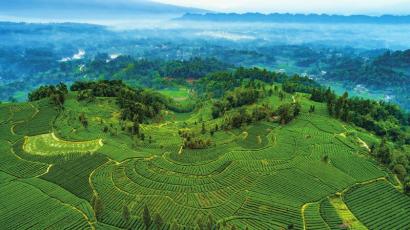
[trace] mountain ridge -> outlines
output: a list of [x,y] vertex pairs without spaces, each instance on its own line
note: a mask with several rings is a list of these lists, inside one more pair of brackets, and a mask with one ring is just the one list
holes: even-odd
[[260,13],[245,13],[241,14],[235,13],[211,13],[199,14],[188,13],[175,20],[188,21],[186,20],[195,21],[204,21],[227,22],[267,22],[290,23],[377,23],[383,23],[390,24],[388,23],[410,24],[410,15],[405,15],[401,16],[397,15],[383,15],[379,16],[357,15],[345,15],[323,14],[301,14],[279,13],[264,14]]
[[137,17],[141,15],[160,14],[180,15],[186,13],[202,13],[209,12],[204,10],[195,8],[191,8],[168,4],[165,4],[147,0],[142,0],[126,1],[122,0],[118,1],[106,0],[96,0],[86,1],[74,0],[70,1],[66,0],[59,1],[51,0],[31,0],[27,1],[19,0],[6,2],[0,2],[0,13],[7,16],[18,17],[49,18],[51,19],[62,18],[70,19],[75,18],[85,18],[89,19],[98,18],[104,18],[108,19]]

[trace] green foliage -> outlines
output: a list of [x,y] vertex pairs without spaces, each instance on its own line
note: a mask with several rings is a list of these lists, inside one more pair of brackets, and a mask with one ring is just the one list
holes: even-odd
[[68,92],[67,87],[65,84],[61,83],[55,86],[54,85],[42,86],[39,88],[33,91],[28,95],[29,101],[36,101],[45,98],[50,98],[50,101],[54,103],[54,105],[58,106],[59,107],[63,107],[65,99],[65,96]]
[[290,122],[296,118],[300,113],[301,111],[301,107],[300,103],[296,102],[297,103],[286,103],[279,106],[279,108],[273,113],[277,116],[279,116],[281,125],[282,124],[286,124]]
[[94,194],[93,199],[92,197],[91,203],[93,207],[95,214],[95,215],[98,220],[102,220],[104,210],[104,206],[103,202],[98,195]]
[[115,97],[119,96],[119,93],[125,88],[129,88],[120,80],[102,80],[97,82],[93,81],[89,82],[77,81],[72,84],[70,88],[71,91],[84,91],[80,97],[86,97],[84,96],[93,97]]
[[212,111],[212,116],[213,118],[217,118],[223,115],[225,112],[230,110],[234,108],[240,107],[245,105],[249,105],[255,103],[260,98],[264,96],[264,94],[262,91],[255,88],[251,85],[250,87],[242,88],[235,88],[232,92],[226,93],[226,96],[224,96],[223,100],[218,101],[213,104]]
[[288,79],[283,82],[282,88],[285,92],[290,93],[300,92],[305,93],[312,93],[315,89],[320,88],[320,85],[315,81],[307,77],[301,77],[296,75]]
[[157,229],[158,230],[162,229],[162,227],[164,223],[163,224],[163,219],[161,217],[159,213],[156,213],[153,218],[153,222]]
[[[237,76],[243,76],[239,87],[235,87],[218,101],[225,103],[220,117],[212,118],[213,99],[208,100],[205,96],[192,112],[183,114],[166,110],[169,99],[149,90],[131,88],[119,82],[97,84],[78,84],[79,91],[70,93],[65,103],[65,110],[47,110],[51,107],[48,102],[40,101],[30,104],[16,104],[6,108],[0,107],[0,137],[3,141],[0,168],[0,180],[2,185],[18,179],[13,178],[39,177],[31,182],[41,184],[39,180],[60,188],[54,194],[41,187],[50,196],[72,203],[94,222],[92,207],[98,220],[95,225],[99,227],[178,229],[187,228],[216,229],[225,222],[225,228],[274,229],[320,229],[328,227],[337,229],[342,223],[335,210],[326,197],[345,190],[349,191],[346,197],[351,196],[349,188],[358,183],[370,184],[377,178],[385,178],[389,175],[371,158],[372,154],[390,167],[403,180],[404,190],[407,191],[408,170],[407,145],[401,145],[401,150],[387,139],[374,147],[370,156],[358,138],[378,144],[377,136],[372,138],[365,130],[358,129],[329,116],[326,111],[326,104],[314,102],[305,94],[294,95],[290,104],[290,96],[267,82],[279,79],[279,75],[260,70],[244,70]],[[37,154],[32,151],[25,152],[22,146],[25,135],[34,135],[52,130],[68,145],[74,141],[102,140],[103,146],[96,153],[83,155],[76,153],[65,156],[57,151],[53,156]],[[343,114],[350,102],[348,96],[336,97],[330,90],[323,93],[324,102],[331,101],[333,114],[343,120]],[[395,204],[389,204],[389,210],[396,212],[397,203],[408,203],[407,196],[401,196]],[[380,193],[396,194],[387,186],[377,188]],[[77,96],[83,93],[92,95],[93,99],[86,102]],[[367,207],[373,204],[361,204],[367,197],[350,205],[360,207]],[[360,221],[361,212],[353,207],[352,211]],[[75,218],[84,216],[76,209],[69,209],[75,211]],[[272,123],[276,118],[286,126]],[[87,121],[87,129],[83,128],[83,120]],[[371,226],[373,218],[364,224]],[[80,218],[76,223],[83,228]]]
[[172,77],[177,78],[199,78],[204,76],[211,72],[221,71],[226,69],[231,66],[221,62],[214,58],[201,59],[199,58],[194,58],[186,61],[172,61],[165,63],[160,72],[162,76]]
[[207,94],[213,97],[219,98],[224,96],[226,91],[230,91],[245,84],[247,82],[253,82],[258,81],[268,83],[278,82],[282,82],[287,77],[282,74],[268,71],[265,69],[253,68],[249,68],[249,69],[241,67],[232,72],[227,71],[219,72],[214,72],[199,80],[195,87],[197,92],[201,95]]
[[404,190],[407,195],[410,195],[410,181],[409,181],[407,182],[406,182],[404,186]]
[[144,205],[144,207],[142,217],[144,224],[147,229],[151,226],[152,222],[152,220],[149,209],[148,209],[147,205]]
[[136,121],[140,123],[144,121],[149,118],[153,118],[159,114],[162,109],[164,109],[167,103],[165,98],[161,95],[157,93],[144,90],[137,90],[126,89],[122,90],[117,98],[117,102],[119,106],[122,110],[121,114],[121,118],[124,120]]
[[130,214],[129,207],[125,204],[123,205],[122,214],[123,220],[128,224],[130,220]]

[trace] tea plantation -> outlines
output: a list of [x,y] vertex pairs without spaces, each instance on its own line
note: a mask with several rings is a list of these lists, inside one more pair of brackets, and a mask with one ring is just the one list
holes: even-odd
[[[265,98],[263,102],[272,102],[276,108],[282,103],[298,100],[301,104],[301,114],[287,124],[264,120],[243,125],[239,128],[210,130],[223,122],[223,118],[212,118],[211,113],[211,102],[205,102],[193,112],[180,113],[164,109],[159,119],[141,123],[139,131],[144,133],[144,138],[132,136],[124,126],[132,125],[120,119],[120,109],[113,98],[98,97],[92,102],[77,101],[75,93],[70,92],[64,104],[64,109],[56,109],[48,99],[31,102],[0,105],[0,229],[284,229],[410,229],[410,197],[403,193],[403,189],[389,170],[371,157],[362,134],[377,140],[378,138],[360,129],[330,117],[327,113],[325,104],[310,101],[304,93],[293,97],[287,94],[281,103],[277,94]],[[184,148],[179,130],[188,130],[202,133],[212,143],[206,148]],[[87,117],[87,125],[82,124],[80,117]],[[313,104],[316,108],[314,112],[307,112]]]

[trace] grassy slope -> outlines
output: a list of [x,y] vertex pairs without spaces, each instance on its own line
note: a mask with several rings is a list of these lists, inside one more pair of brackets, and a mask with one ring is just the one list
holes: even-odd
[[[10,181],[10,177],[27,178],[38,177],[30,185],[41,189],[45,182],[62,187],[56,192],[61,196],[76,196],[87,204],[93,192],[100,195],[104,205],[103,215],[97,227],[141,227],[141,213],[145,203],[153,213],[159,212],[167,225],[176,220],[181,226],[194,227],[197,219],[211,214],[216,221],[254,229],[279,228],[292,224],[297,229],[308,229],[312,226],[337,226],[343,223],[331,203],[326,206],[327,197],[347,189],[357,184],[388,177],[381,167],[369,158],[366,148],[358,141],[358,137],[366,142],[377,141],[375,137],[328,117],[325,105],[308,100],[306,95],[298,94],[294,98],[302,103],[302,115],[285,127],[271,122],[261,122],[236,130],[216,132],[212,139],[214,144],[210,149],[178,151],[182,141],[176,132],[181,128],[189,128],[198,132],[202,129],[200,120],[205,121],[207,129],[221,123],[221,119],[212,120],[210,114],[210,103],[204,103],[203,107],[191,113],[183,114],[164,112],[163,119],[142,125],[141,130],[152,139],[143,141],[131,137],[121,129],[118,108],[113,99],[99,98],[94,102],[77,102],[74,95],[70,95],[65,104],[65,110],[58,115],[53,127],[46,125],[38,115],[48,114],[53,117],[54,112],[42,103],[1,106],[0,126],[3,143],[0,156],[4,163],[0,163],[1,181]],[[65,141],[82,141],[103,139],[104,146],[94,155],[64,157],[58,154],[51,156],[38,156],[23,152],[21,144],[24,135],[49,133],[53,131]],[[355,202],[352,212],[361,222],[354,224],[365,224],[375,218],[367,215],[363,220],[359,202]],[[124,203],[130,208],[131,220],[128,224],[120,218]],[[89,124],[88,128],[81,127],[78,117],[82,112],[88,118]],[[282,102],[274,95],[262,101],[278,106]],[[3,192],[16,190],[20,184],[8,182]],[[316,111],[311,114],[307,112],[310,105],[316,105]],[[71,206],[78,207],[78,201],[67,199]],[[330,163],[321,160],[324,155],[329,156]],[[85,223],[94,222],[91,216],[84,219]],[[293,101],[292,97],[288,94],[284,101]],[[105,126],[110,127],[108,133],[102,131]],[[17,128],[23,124],[31,129]],[[80,217],[74,211],[71,215],[75,218]],[[397,189],[390,190],[393,194],[398,194]],[[37,217],[27,221],[36,221]]]

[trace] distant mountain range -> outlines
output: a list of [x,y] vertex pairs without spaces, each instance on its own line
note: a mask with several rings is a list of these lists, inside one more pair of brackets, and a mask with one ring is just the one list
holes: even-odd
[[10,1],[0,1],[0,14],[1,16],[33,18],[71,19],[114,19],[135,18],[142,15],[162,14],[177,15],[182,15],[186,13],[205,13],[208,11],[194,8],[189,8],[166,4],[159,3],[148,0],[14,0]]
[[289,23],[366,23],[379,24],[377,23],[386,24],[410,24],[410,16],[402,16],[388,15],[378,16],[356,15],[347,16],[339,15],[315,14],[283,14],[275,13],[271,14],[249,13],[242,14],[230,13],[207,13],[203,14],[193,13],[188,13],[176,20],[199,21],[230,22],[266,22]]

